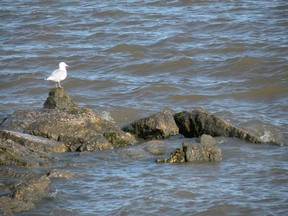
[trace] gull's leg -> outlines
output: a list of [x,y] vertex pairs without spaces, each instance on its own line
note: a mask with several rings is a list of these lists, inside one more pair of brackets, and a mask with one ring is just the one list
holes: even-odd
[[61,88],[60,81],[57,83],[59,84],[59,88]]
[[59,87],[57,86],[57,82],[55,82],[55,88]]

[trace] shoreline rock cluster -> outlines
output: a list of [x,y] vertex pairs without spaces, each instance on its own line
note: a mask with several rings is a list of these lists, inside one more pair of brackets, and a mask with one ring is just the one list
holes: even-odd
[[198,163],[207,162],[220,162],[222,159],[222,152],[219,146],[218,147],[218,143],[212,136],[203,134],[200,138],[199,142],[195,142],[183,143],[181,148],[178,148],[173,151],[168,158],[157,158],[156,161],[158,163],[175,163],[194,162]]
[[[0,125],[0,187],[1,191],[0,200],[0,214],[6,215],[34,208],[36,202],[46,196],[51,176],[56,176],[50,173],[60,152],[73,151],[96,151],[107,150],[120,147],[131,146],[144,141],[165,139],[177,134],[181,134],[188,138],[195,137],[199,138],[199,143],[183,143],[182,147],[174,150],[168,158],[157,158],[156,162],[180,163],[187,162],[218,162],[222,160],[221,150],[213,137],[218,136],[235,137],[253,143],[262,143],[259,138],[246,131],[236,127],[230,123],[202,109],[196,109],[190,112],[186,111],[174,114],[168,110],[163,111],[142,119],[137,120],[121,128],[114,123],[105,119],[100,115],[87,108],[79,107],[67,94],[64,88],[56,88],[49,91],[49,96],[45,102],[43,109],[33,110],[18,110],[4,120]],[[38,168],[36,172],[30,168]]]

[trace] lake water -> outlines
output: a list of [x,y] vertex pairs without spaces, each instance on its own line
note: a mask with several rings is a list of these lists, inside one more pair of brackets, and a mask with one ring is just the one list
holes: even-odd
[[[284,0],[255,1],[249,0],[220,0],[120,1],[48,1],[12,1],[2,0],[0,10],[0,119],[16,110],[41,108],[54,84],[45,80],[62,60],[69,65],[67,79],[61,83],[68,93],[79,105],[88,107],[100,113],[105,113],[121,126],[140,118],[168,109],[174,112],[202,107],[238,126],[252,130],[265,139],[274,139],[284,146],[253,145],[234,139],[220,138],[224,157],[222,162],[217,164],[154,164],[155,156],[131,157],[121,153],[124,149],[77,155],[73,153],[64,154],[65,166],[59,164],[59,168],[73,174],[73,178],[52,180],[51,196],[39,203],[35,209],[19,215],[284,215],[288,213],[288,150],[287,146],[288,130],[288,2]],[[163,143],[175,147],[181,145],[181,139],[171,138]]]

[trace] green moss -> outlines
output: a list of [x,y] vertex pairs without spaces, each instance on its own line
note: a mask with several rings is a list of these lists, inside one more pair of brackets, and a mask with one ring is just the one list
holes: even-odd
[[106,132],[103,134],[106,139],[115,147],[125,146],[126,144],[126,142],[124,140],[120,139],[118,134],[115,132],[108,131],[110,132]]
[[174,119],[178,119],[186,116],[188,112],[187,111],[184,111],[174,114]]

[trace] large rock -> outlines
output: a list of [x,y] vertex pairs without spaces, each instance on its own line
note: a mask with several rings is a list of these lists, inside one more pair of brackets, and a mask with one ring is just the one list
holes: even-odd
[[178,130],[179,130],[170,111],[166,110],[167,111],[160,112],[156,114],[149,117],[134,121],[134,122],[124,127],[123,130],[127,132],[131,133],[135,135],[139,138],[145,140],[162,139],[167,138],[173,135],[178,134]]
[[200,143],[183,143],[181,148],[178,148],[173,151],[168,158],[160,158],[156,159],[156,162],[174,163],[195,162],[199,163],[200,162],[218,162],[222,160],[222,154],[221,150],[217,144],[219,143],[212,137],[204,134],[205,135],[202,135],[200,139]]
[[35,203],[39,201],[46,196],[47,196],[50,183],[50,179],[45,172],[33,172],[30,170],[24,169],[22,168],[20,173],[17,169],[10,167],[2,167],[0,175],[1,179],[6,179],[6,181],[0,181],[1,196],[0,199],[0,215],[12,215],[15,213],[31,209],[36,207]]
[[[20,133],[20,132],[1,130],[0,135],[0,189],[1,193],[0,198],[0,215],[13,215],[13,213],[28,210],[34,208],[37,202],[48,195],[48,190],[50,183],[50,177],[67,178],[68,175],[60,170],[55,169],[51,170],[51,168],[55,166],[59,160],[58,156],[54,152],[58,147],[62,148],[64,144],[42,138]],[[61,157],[61,167],[66,159],[62,158]]]
[[121,130],[118,126],[111,122],[104,119],[99,115],[93,112],[92,110],[85,108],[69,107],[71,108],[65,110],[59,109],[44,109],[36,110],[16,111],[3,122],[1,126],[3,128],[13,130],[19,130],[32,135],[43,137],[54,140],[59,141],[64,143],[70,151],[82,151],[86,150],[91,151],[109,149],[122,146],[131,145],[136,142],[134,136]]
[[44,108],[51,109],[67,109],[77,107],[77,105],[67,94],[64,88],[54,88],[49,91],[49,95],[47,99],[44,103]]
[[10,139],[6,139],[5,137],[1,137],[0,142],[0,165],[13,165],[29,167],[38,168],[41,164],[41,166],[51,164],[52,157],[51,156],[49,152],[44,152],[38,149],[31,149],[25,146],[20,144],[16,141],[14,141]]
[[256,143],[261,143],[260,138],[254,136],[248,132],[242,129],[236,127],[229,122],[222,119],[210,113],[203,109],[199,108],[191,112],[184,111],[176,114],[174,116],[175,121],[179,128],[179,133],[183,135],[188,138],[195,137],[199,137],[204,134],[210,135],[214,137],[216,136],[235,137],[249,142]]
[[1,137],[5,139],[9,139],[22,145],[25,146],[34,151],[37,150],[48,152],[63,152],[67,151],[67,147],[61,142],[48,139],[19,132],[6,130],[1,130],[0,128],[0,137]]
[[29,139],[24,142],[17,134],[11,133],[8,131],[2,131],[0,138],[0,189],[1,193],[0,200],[0,215],[13,215],[13,213],[31,209],[35,207],[35,203],[47,195],[47,190],[51,181],[47,175],[46,170],[52,166],[57,158],[52,152],[46,152],[49,150],[45,148],[33,148],[33,144],[29,144]]
[[189,143],[184,143],[183,145],[183,149],[186,155],[186,162],[218,162],[222,160],[222,154],[221,150],[217,145],[205,144],[199,143],[201,144]]

